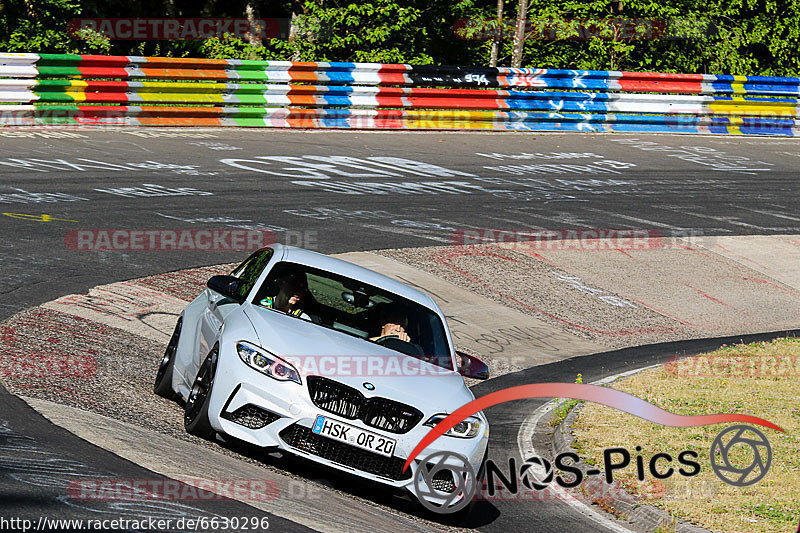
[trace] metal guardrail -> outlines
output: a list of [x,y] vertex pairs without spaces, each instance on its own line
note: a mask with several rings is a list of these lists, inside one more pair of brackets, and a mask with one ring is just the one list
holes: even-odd
[[47,124],[241,126],[307,128],[461,129],[588,131],[638,131],[798,135],[800,78],[537,69],[444,67],[365,63],[320,63],[44,54],[0,54],[0,125],[43,125]]

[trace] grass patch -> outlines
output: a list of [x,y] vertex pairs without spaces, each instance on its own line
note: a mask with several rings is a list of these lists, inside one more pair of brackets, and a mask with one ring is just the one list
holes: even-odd
[[[580,403],[582,403],[582,400],[570,399],[561,399],[555,398],[553,400],[554,404],[552,409],[550,423],[551,427],[558,427],[563,421],[572,409]],[[583,384],[582,373],[578,373],[574,383],[579,384]]]
[[568,399],[556,404],[552,411],[550,422],[551,427],[558,427],[563,421],[572,409],[583,401],[579,400],[573,399]]
[[[675,366],[659,367],[642,372],[616,383],[613,387],[644,399],[670,412],[687,415],[726,413],[750,414],[773,422],[784,429],[785,433],[759,427],[772,444],[773,458],[769,474],[757,484],[740,488],[723,483],[710,469],[709,448],[716,434],[731,424],[685,428],[664,427],[591,402],[583,408],[574,425],[576,439],[574,444],[584,461],[602,465],[602,449],[621,445],[632,453],[631,466],[615,472],[615,479],[647,503],[668,511],[674,516],[716,531],[777,532],[794,531],[800,518],[800,402],[798,395],[798,372],[775,372],[781,368],[795,368],[800,359],[800,339],[788,338],[745,345],[725,346],[709,354],[712,372],[675,372]],[[635,451],[637,445],[642,447],[646,471],[649,459],[654,453],[667,452],[675,458],[682,450],[694,450],[699,454],[700,474],[690,478],[676,475],[664,480],[654,480],[648,471],[642,483],[636,478]],[[738,459],[750,455],[750,449],[744,446]],[[737,456],[731,455],[732,462],[736,463]],[[667,467],[662,461],[660,470]]]
[[675,533],[677,524],[676,520],[673,519],[669,521],[663,522],[658,524],[653,531],[653,533]]

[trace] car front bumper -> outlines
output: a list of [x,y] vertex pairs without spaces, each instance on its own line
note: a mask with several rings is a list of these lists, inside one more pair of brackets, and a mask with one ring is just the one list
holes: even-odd
[[[232,346],[221,349],[209,407],[209,420],[213,428],[221,433],[261,447],[278,449],[345,472],[389,486],[414,491],[415,475],[423,490],[427,487],[419,469],[420,462],[433,453],[440,451],[454,452],[464,457],[476,473],[480,470],[488,443],[488,425],[481,412],[478,416],[482,422],[479,434],[473,438],[440,437],[429,446],[403,472],[403,466],[409,455],[431,428],[423,424],[433,413],[424,413],[423,420],[405,434],[383,431],[367,425],[360,420],[349,420],[315,406],[311,399],[307,385],[272,379],[242,363]],[[393,456],[388,457],[342,442],[315,434],[311,429],[318,415],[354,426],[396,441]]]

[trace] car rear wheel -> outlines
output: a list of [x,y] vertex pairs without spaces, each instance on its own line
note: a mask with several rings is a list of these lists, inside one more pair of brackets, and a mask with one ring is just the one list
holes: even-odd
[[182,325],[182,316],[178,320],[172,336],[165,350],[165,352],[158,369],[154,385],[154,393],[168,399],[172,399],[176,396],[172,388],[172,379],[176,353]]
[[208,416],[208,409],[216,370],[218,354],[218,347],[215,347],[204,361],[200,368],[185,405],[184,425],[187,432],[200,437],[210,439],[216,435],[210,424]]

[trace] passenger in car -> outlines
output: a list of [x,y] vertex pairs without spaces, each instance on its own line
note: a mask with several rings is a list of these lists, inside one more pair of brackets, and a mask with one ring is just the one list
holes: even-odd
[[308,284],[305,273],[301,272],[288,272],[280,277],[277,282],[278,288],[278,293],[273,297],[269,296],[262,299],[259,304],[265,307],[278,310],[287,314],[310,320],[310,316],[303,312],[304,305],[309,297]]

